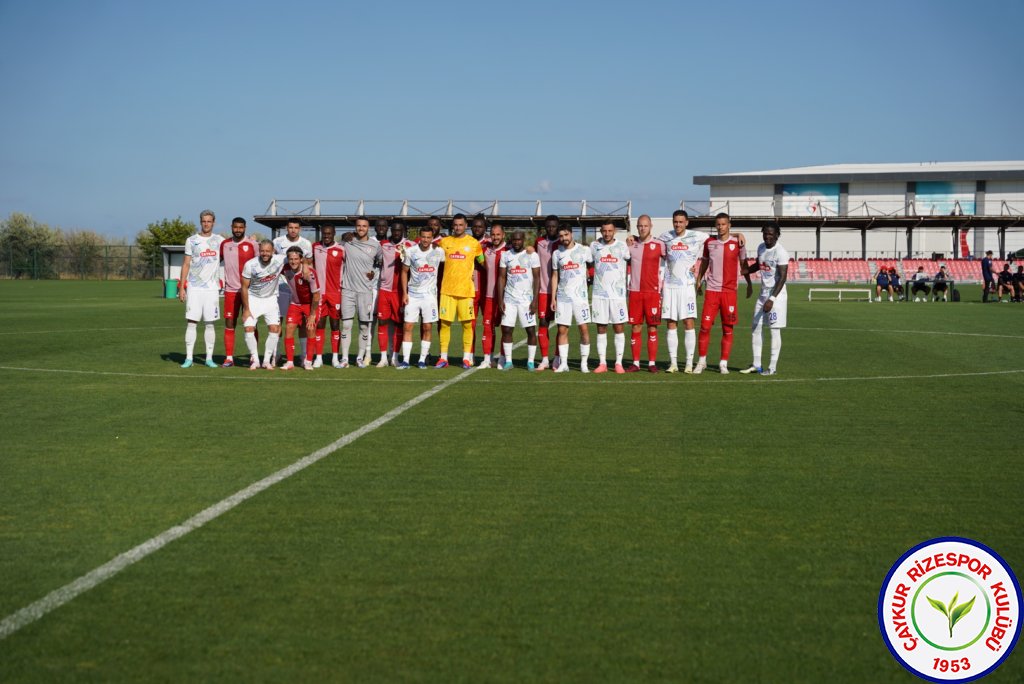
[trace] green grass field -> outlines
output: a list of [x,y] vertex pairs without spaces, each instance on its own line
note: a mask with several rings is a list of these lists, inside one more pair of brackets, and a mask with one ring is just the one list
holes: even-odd
[[[371,432],[0,640],[0,681],[482,681],[917,682],[891,658],[877,627],[876,602],[886,572],[903,552],[925,539],[953,534],[980,540],[1024,575],[1024,460],[1021,456],[1024,306],[975,303],[978,292],[966,287],[962,304],[807,303],[805,288],[793,287],[779,376],[633,374],[628,376],[476,371]],[[367,369],[251,373],[246,368],[181,370],[184,326],[182,305],[162,299],[158,282],[0,282],[0,411],[0,620],[254,482],[340,438],[464,371]],[[749,364],[751,300],[742,302],[731,366]],[[1024,682],[1024,654],[1016,651],[987,681]],[[717,326],[708,361],[718,361]]]

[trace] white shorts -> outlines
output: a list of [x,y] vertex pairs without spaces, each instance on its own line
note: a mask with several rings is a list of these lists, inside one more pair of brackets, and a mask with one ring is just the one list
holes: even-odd
[[610,299],[594,297],[592,304],[592,309],[593,321],[597,324],[601,325],[614,324],[622,324],[628,322],[628,309],[626,299]]
[[662,299],[662,320],[679,321],[686,319],[695,319],[697,315],[695,286],[691,285],[679,288],[664,288]]
[[188,288],[186,292],[186,301],[185,318],[190,321],[201,321],[211,322],[219,320],[220,316],[219,301],[219,293],[217,289],[206,289]]
[[280,325],[281,318],[277,297],[269,297],[263,298],[250,295],[248,299],[249,305],[250,317],[243,321],[243,327],[255,327],[259,318],[262,317],[267,325]]
[[405,307],[404,312],[404,321],[408,323],[413,323],[417,322],[422,318],[422,323],[433,323],[438,321],[438,302],[435,296],[420,297],[410,296],[408,303]]
[[518,304],[506,301],[504,304],[504,309],[501,321],[502,327],[514,328],[518,319],[523,328],[533,327],[537,325],[537,317],[532,313],[530,304]]
[[579,325],[587,324],[591,322],[591,312],[589,302],[584,299],[579,300],[557,300],[557,308],[555,314],[555,325],[570,326],[574,318]]
[[292,293],[290,288],[285,281],[279,285],[277,299],[280,319],[285,319],[291,302]]
[[758,325],[763,324],[771,329],[781,329],[786,327],[787,321],[788,295],[784,289],[776,299],[774,303],[771,311],[766,314],[763,311],[763,307],[771,292],[764,292],[759,297],[755,305],[752,328],[756,328]]

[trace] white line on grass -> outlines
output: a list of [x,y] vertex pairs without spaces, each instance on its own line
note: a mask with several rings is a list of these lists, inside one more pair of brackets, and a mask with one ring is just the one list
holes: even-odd
[[70,328],[55,330],[37,330],[6,332],[0,332],[2,336],[17,335],[53,334],[68,333],[91,332],[110,332],[123,331],[146,330],[175,329],[180,329],[181,326],[144,326],[142,327],[122,327],[100,328]]
[[941,335],[975,337],[1003,338],[1012,339],[1024,339],[1024,336],[965,332],[933,331],[882,329],[850,328],[830,328],[802,327],[788,326],[788,330],[844,332],[879,333],[909,334],[918,335]]
[[1024,373],[1024,368],[1007,370],[913,375],[889,375],[869,376],[789,378],[773,376],[769,379],[756,375],[719,380],[717,370],[707,370],[701,380],[679,374],[679,382],[660,383],[647,380],[620,379],[608,376],[607,381],[591,379],[571,379],[564,376],[547,378],[542,380],[514,379],[475,379],[474,383],[527,384],[562,385],[566,384],[581,385],[589,385],[593,387],[611,387],[627,384],[646,385],[650,387],[676,388],[682,385],[700,383],[701,388],[705,389],[709,385],[748,384],[753,382],[772,383],[812,383],[899,380],[942,379],[982,376],[993,376]]
[[334,377],[310,376],[304,371],[280,371],[280,373],[259,371],[255,373],[233,374],[228,371],[218,372],[205,372],[200,365],[198,374],[191,370],[183,370],[178,373],[167,374],[85,370],[75,369],[62,369],[0,366],[0,370],[27,372],[112,376],[140,378],[253,381],[285,382],[302,380],[316,382],[370,382],[415,383],[431,382],[432,378],[425,377],[405,379],[397,378],[382,378],[371,375],[350,375],[346,373],[336,374],[333,370],[329,373]]
[[[237,492],[179,524],[134,547],[68,584],[53,591],[41,599],[4,618],[0,625],[0,641],[112,577],[170,543],[199,528],[274,485],[301,471],[389,422],[447,388],[469,377],[478,370],[478,366],[438,384],[334,442]],[[526,340],[522,340],[515,346],[521,346]]]

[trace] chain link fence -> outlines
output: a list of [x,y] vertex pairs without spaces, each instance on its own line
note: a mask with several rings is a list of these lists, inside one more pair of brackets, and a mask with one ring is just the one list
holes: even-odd
[[73,251],[59,249],[0,250],[0,279],[68,279],[91,280],[138,280],[159,279],[163,277],[161,256],[147,257],[137,245],[97,245],[84,249],[80,248]]

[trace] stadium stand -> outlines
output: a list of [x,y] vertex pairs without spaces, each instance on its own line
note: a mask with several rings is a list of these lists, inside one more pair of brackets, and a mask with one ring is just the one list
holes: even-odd
[[[963,259],[867,259],[844,258],[828,259],[803,258],[790,260],[788,280],[795,282],[839,283],[843,282],[858,283],[873,283],[874,275],[882,265],[886,268],[895,267],[901,278],[905,281],[916,272],[919,266],[923,266],[930,279],[935,276],[942,264],[946,265],[954,281],[962,283],[981,283],[981,269],[979,260]],[[993,260],[993,269],[998,272],[1006,262],[1001,260]],[[1011,268],[1015,268],[1017,264],[1011,264]]]

